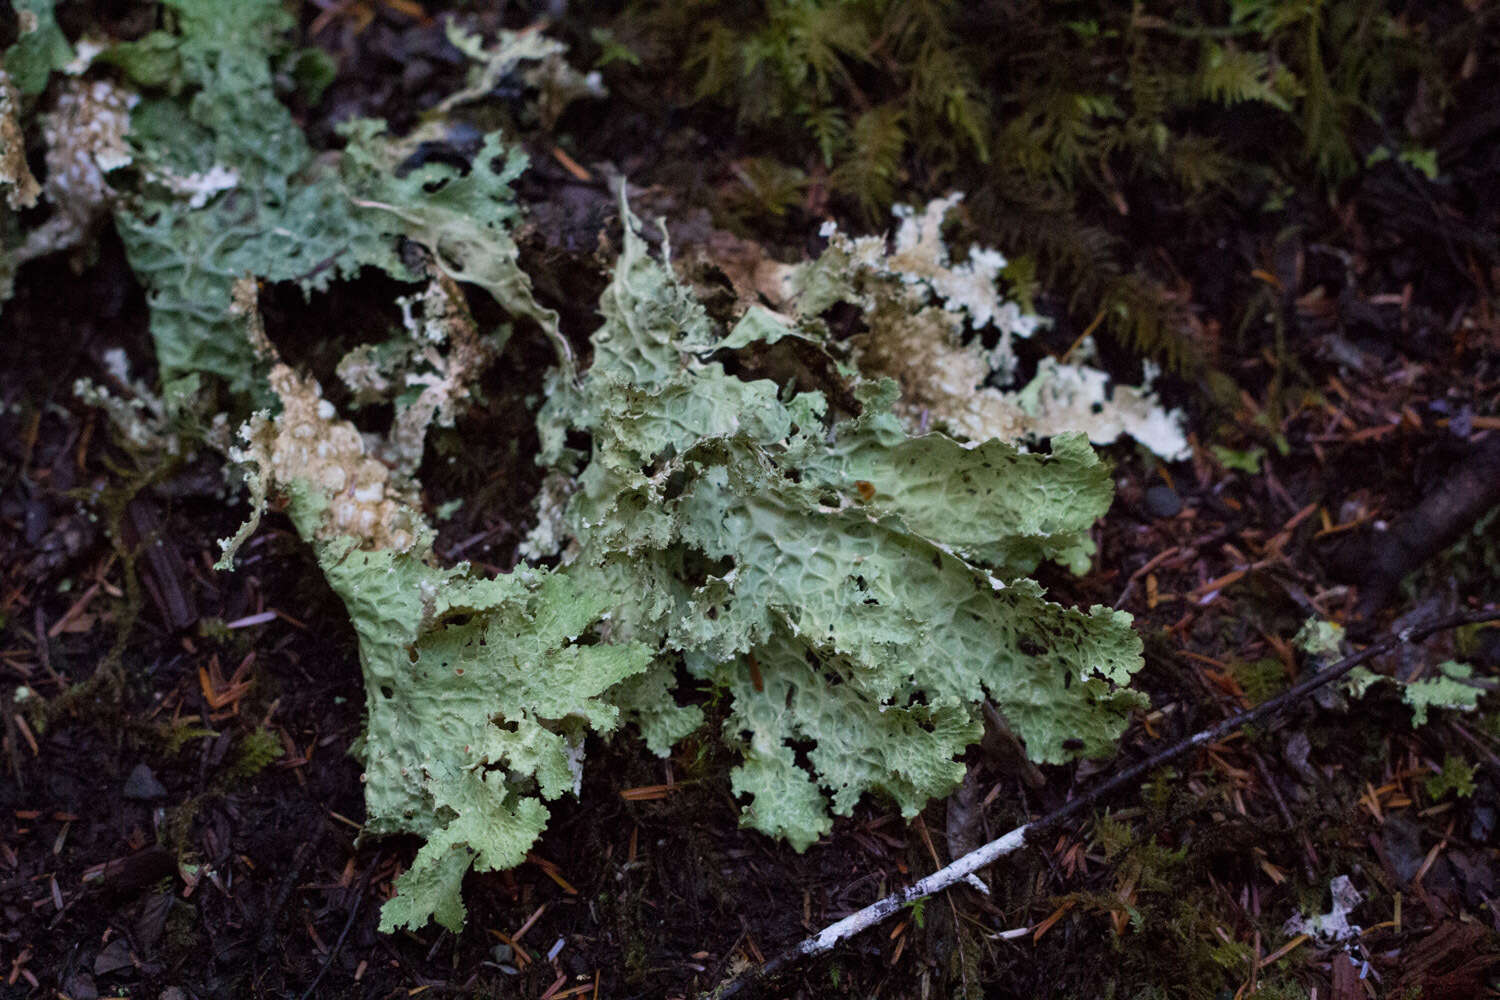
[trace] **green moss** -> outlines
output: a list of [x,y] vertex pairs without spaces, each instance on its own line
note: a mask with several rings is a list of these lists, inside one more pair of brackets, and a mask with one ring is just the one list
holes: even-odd
[[[1159,776],[1147,793],[1154,801],[1145,809],[1127,808],[1096,816],[1085,843],[1089,862],[1067,879],[1078,891],[1037,904],[1033,914],[1044,915],[1066,900],[1075,904],[1063,920],[1074,928],[1055,927],[1028,952],[1025,963],[1058,970],[1049,995],[1072,997],[1162,998],[1212,1000],[1233,994],[1250,975],[1257,931],[1262,956],[1286,942],[1280,924],[1305,898],[1310,906],[1326,902],[1326,872],[1352,860],[1337,842],[1348,840],[1337,798],[1330,797],[1330,843],[1319,839],[1318,850],[1325,866],[1303,893],[1294,859],[1302,853],[1297,833],[1244,816],[1215,812],[1220,790],[1210,780],[1206,788],[1179,775]],[[1292,959],[1260,971],[1261,988],[1276,997],[1299,998],[1308,995],[1299,978],[1302,962]],[[1261,884],[1261,916],[1229,920],[1222,905],[1225,888],[1253,880]],[[1254,859],[1261,854],[1287,874],[1285,883],[1269,885]]]
[[[184,902],[173,899],[169,909],[161,945],[161,954],[166,961],[176,964],[202,949],[206,943],[202,924],[194,907]],[[170,892],[172,887],[168,885],[164,890]]]
[[1232,673],[1252,705],[1257,705],[1283,690],[1286,685],[1286,675],[1285,666],[1280,659],[1272,657],[1246,662],[1237,662],[1232,664]]
[[202,616],[196,624],[196,630],[199,637],[205,640],[220,644],[229,644],[236,639],[235,631],[230,629],[221,617],[215,616]]
[[285,753],[280,739],[274,731],[264,728],[256,728],[242,735],[235,741],[231,759],[226,768],[226,777],[232,779],[253,777]]
[[156,739],[156,747],[166,758],[175,758],[189,744],[207,737],[213,737],[217,735],[215,730],[197,725],[187,719],[173,723],[163,723],[153,728],[152,733]]
[[1196,223],[1229,212],[1259,212],[1267,193],[1290,179],[1298,186],[1335,185],[1365,168],[1366,134],[1382,134],[1400,150],[1425,145],[1401,126],[1417,79],[1440,106],[1449,92],[1447,64],[1462,59],[1462,29],[1445,26],[1441,35],[1420,19],[1354,0],[1243,0],[1230,4],[1045,2],[974,5],[948,0],[636,0],[610,26],[608,38],[640,56],[635,66],[618,63],[613,72],[673,81],[683,100],[709,116],[729,115],[751,162],[729,201],[756,201],[778,218],[810,177],[871,224],[884,218],[892,200],[954,186],[968,191],[976,221],[1003,234],[1006,251],[1033,258],[1045,285],[1063,291],[1080,326],[1095,318],[1117,340],[1179,369],[1200,369],[1206,358],[1199,328],[1172,276],[1136,262],[1121,239],[1134,204],[1168,204]]
[[1476,789],[1474,778],[1476,767],[1451,754],[1446,757],[1441,772],[1425,780],[1424,790],[1429,798],[1435,800],[1442,798],[1451,792],[1457,797],[1464,798],[1472,797]]
[[158,829],[158,841],[168,847],[181,864],[190,863],[194,856],[193,824],[205,800],[205,796],[198,795],[189,798],[177,805],[166,809]]

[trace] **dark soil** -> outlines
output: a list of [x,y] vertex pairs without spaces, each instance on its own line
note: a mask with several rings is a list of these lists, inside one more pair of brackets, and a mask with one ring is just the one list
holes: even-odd
[[[582,796],[560,803],[527,865],[467,879],[465,931],[377,934],[377,911],[417,844],[361,837],[361,768],[349,748],[361,736],[363,693],[355,636],[308,550],[282,518],[270,516],[231,574],[210,567],[243,515],[216,460],[131,453],[71,390],[109,348],[124,348],[137,375],[152,377],[146,303],[111,232],[87,261],[47,258],[24,267],[0,318],[0,702],[6,775],[0,782],[0,997],[641,997],[691,996],[1081,792],[1091,780],[1274,691],[1313,666],[1288,641],[1310,615],[1344,621],[1359,636],[1440,612],[1493,605],[1500,534],[1474,526],[1494,505],[1497,476],[1453,476],[1493,466],[1500,411],[1494,202],[1462,204],[1463,193],[1500,184],[1493,108],[1452,123],[1441,191],[1391,167],[1327,201],[1299,191],[1307,215],[1296,235],[1245,223],[1208,234],[1187,281],[1200,316],[1228,318],[1258,281],[1283,322],[1281,336],[1223,336],[1213,359],[1241,394],[1237,405],[1214,405],[1187,382],[1165,390],[1193,411],[1195,459],[1167,467],[1128,445],[1111,447],[1119,490],[1089,576],[1044,578],[1057,600],[1130,610],[1148,646],[1139,685],[1153,703],[1121,743],[1119,759],[1035,771],[995,734],[970,752],[965,788],[911,822],[869,800],[804,855],[739,826],[723,749],[707,738],[658,761],[631,735],[593,746]],[[1331,696],[1199,753],[1056,838],[987,870],[988,896],[966,887],[935,898],[765,988],[766,997],[1320,996],[1500,996],[1500,852],[1496,851],[1500,726],[1492,698],[1474,715],[1440,713],[1418,730],[1395,695],[1377,691],[1357,703]],[[466,497],[437,551],[502,571],[513,567],[538,483],[531,409],[552,353],[539,334],[522,329],[486,379],[485,404],[429,447],[427,502]],[[639,85],[561,122],[574,161],[623,170],[653,203],[700,216],[738,141],[680,118]],[[341,74],[317,107],[301,109],[314,142],[332,143],[331,123],[359,113],[407,126],[462,78],[438,27],[413,22],[392,2],[363,30],[342,21],[310,40],[341,55]],[[581,181],[550,156],[552,137],[534,136],[524,263],[582,351],[607,263],[613,209],[604,180]],[[319,330],[374,326],[390,295],[362,280],[313,299],[268,289],[266,322],[282,351],[326,379],[336,354]],[[1351,918],[1365,932],[1349,947],[1300,941],[1282,956],[1288,917],[1328,911],[1330,880],[1350,874],[1366,896]],[[1491,691],[1500,661],[1499,629],[1439,637],[1380,671],[1407,675],[1459,657]],[[1450,757],[1475,766],[1472,795],[1433,794],[1425,784]],[[798,255],[806,245],[780,222],[763,236],[774,255]],[[1211,444],[1260,455],[1252,470],[1229,468]],[[1448,516],[1422,501],[1443,488],[1467,492]],[[1143,220],[1141,254],[1172,236]],[[1394,556],[1384,522],[1416,539]],[[1122,377],[1137,362],[1114,347]]]

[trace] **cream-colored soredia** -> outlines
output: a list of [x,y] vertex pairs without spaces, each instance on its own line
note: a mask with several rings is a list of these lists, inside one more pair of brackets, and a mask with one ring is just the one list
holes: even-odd
[[[341,419],[316,382],[277,360],[269,372],[268,383],[283,407],[274,418],[266,411],[257,412],[239,430],[244,445],[230,449],[229,458],[247,468],[246,480],[251,493],[250,516],[233,537],[221,540],[222,555],[216,567],[231,568],[236,551],[257,529],[272,486],[299,494],[290,509],[300,535],[322,541],[350,538],[360,550],[406,552],[427,545],[432,534],[418,512],[416,486],[409,478],[395,476],[389,467],[370,454],[364,439],[351,422]],[[274,356],[255,309],[253,282],[242,281],[235,284],[233,313],[244,318],[247,335],[262,357]]]
[[426,430],[430,424],[451,425],[461,404],[472,396],[472,384],[495,353],[495,340],[480,335],[455,282],[436,272],[424,292],[401,300],[406,331],[384,345],[367,345],[348,353],[336,369],[359,403],[395,401],[397,413],[390,431],[384,435],[363,435],[324,398],[318,382],[280,362],[264,331],[256,302],[256,282],[243,278],[233,286],[231,314],[243,321],[243,333],[258,357],[275,360],[267,381],[282,405],[276,417],[262,410],[240,429],[244,445],[233,450],[230,457],[248,468],[252,515],[234,537],[224,540],[220,566],[231,565],[234,551],[255,531],[271,487],[298,494],[290,508],[300,535],[320,541],[350,539],[363,550],[427,555],[433,532],[420,512],[419,488],[414,477],[421,460]]
[[365,549],[407,551],[416,539],[413,490],[394,481],[389,467],[368,454],[363,438],[350,422],[340,419],[314,379],[299,375],[282,362],[273,367],[268,381],[284,407],[274,421],[260,417],[249,434],[263,455],[268,456],[272,479],[283,484],[303,483],[318,490],[327,501],[317,538],[353,537]]
[[54,207],[54,215],[30,233],[17,252],[18,263],[82,245],[107,214],[115,197],[105,175],[132,162],[132,152],[126,138],[130,121],[130,109],[140,100],[136,94],[102,80],[68,79],[63,86],[53,110],[43,118],[43,135],[46,145],[47,178],[43,186],[44,199]]

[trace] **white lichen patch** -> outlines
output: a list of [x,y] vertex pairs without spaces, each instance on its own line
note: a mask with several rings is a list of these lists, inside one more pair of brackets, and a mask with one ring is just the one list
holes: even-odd
[[[1033,379],[1016,394],[1002,394],[1008,399],[1013,399],[1024,413],[1027,433],[1036,436],[1050,436],[1061,430],[1083,431],[1095,443],[1109,443],[1126,434],[1166,461],[1186,460],[1191,454],[1180,411],[1168,411],[1160,405],[1151,386],[1156,373],[1148,361],[1141,386],[1116,386],[1111,390],[1108,373],[1083,364],[1066,364],[1050,357],[1042,360]],[[1087,340],[1079,348],[1088,348]]]
[[[893,334],[898,322],[890,307],[899,307],[914,315],[934,306],[949,315],[945,324],[951,337],[960,338],[966,330],[977,333],[993,325],[1001,336],[988,366],[1008,372],[1013,362],[1013,339],[1030,337],[1043,322],[1040,317],[1022,312],[1017,304],[1003,297],[1000,280],[1007,261],[997,249],[971,245],[967,261],[952,262],[942,235],[942,225],[964,196],[957,192],[933,201],[920,211],[903,203],[893,207],[893,215],[901,221],[889,242],[882,236],[849,238],[828,222],[820,232],[830,240],[829,251],[808,269],[815,283],[838,282],[836,275],[820,274],[829,263],[848,272],[847,285],[867,311],[882,309],[884,322],[871,332],[876,337]],[[925,336],[937,333],[935,323],[924,319]],[[793,286],[807,283],[793,277]]]
[[575,477],[555,471],[547,476],[535,501],[538,521],[520,544],[518,551],[521,558],[534,563],[561,554],[569,536],[566,528],[565,517],[568,502],[578,487]]
[[124,439],[137,449],[175,455],[181,450],[180,437],[170,429],[166,404],[144,379],[133,378],[124,349],[110,348],[102,357],[104,368],[116,386],[123,388],[129,395],[123,396],[87,378],[80,378],[74,384],[74,394],[84,403],[102,409]]
[[133,154],[127,140],[131,110],[139,96],[104,80],[69,79],[64,83],[52,111],[43,117],[42,129],[46,147],[47,178],[41,189],[45,199],[55,209],[51,217],[31,232],[16,254],[18,264],[46,254],[83,246],[112,207],[115,196],[107,181],[107,173],[131,163]]
[[453,19],[446,24],[447,39],[474,63],[467,86],[449,96],[436,109],[444,114],[459,106],[490,96],[506,77],[519,79],[525,86],[536,89],[536,113],[544,127],[550,129],[570,103],[578,99],[605,97],[607,93],[599,73],[582,74],[566,61],[567,45],[533,28],[499,31],[493,43],[487,45],[480,36],[465,29]]
[[205,171],[180,175],[163,169],[151,170],[149,176],[151,181],[164,187],[180,198],[184,199],[190,209],[200,209],[219,193],[235,188],[239,183],[239,175],[237,171],[222,165],[214,165]]
[[908,282],[924,281],[947,310],[966,314],[972,329],[980,330],[994,323],[1005,332],[1025,337],[1033,333],[1039,322],[1038,316],[1022,316],[1018,307],[1000,294],[999,279],[1006,265],[1004,255],[992,248],[971,245],[968,261],[956,264],[951,263],[941,230],[944,220],[963,198],[962,193],[955,192],[944,198],[934,199],[920,214],[909,205],[897,204],[892,212],[901,222],[895,234],[893,250],[885,262],[886,269]]
[[[1125,433],[1167,460],[1181,460],[1190,454],[1180,413],[1161,408],[1147,378],[1143,386],[1110,386],[1108,373],[1085,364],[1043,359],[1034,378],[1025,387],[1015,388],[1015,339],[1030,337],[1044,321],[1002,294],[1004,256],[994,248],[972,245],[965,261],[952,261],[941,228],[963,195],[956,193],[932,201],[922,211],[900,204],[893,211],[899,223],[893,236],[847,237],[829,222],[821,230],[831,243],[819,260],[784,269],[779,296],[772,301],[810,321],[839,300],[859,306],[867,331],[851,339],[855,363],[866,376],[890,376],[902,387],[896,411],[914,433],[937,429],[975,444],[993,438],[1012,442],[1048,438],[1070,431],[1082,431],[1096,444],[1111,443]],[[999,333],[994,348],[984,349],[980,336],[991,327]]]
[[1288,935],[1307,934],[1326,947],[1355,938],[1361,933],[1361,927],[1350,922],[1349,918],[1354,909],[1363,901],[1363,896],[1354,886],[1348,875],[1339,875],[1330,882],[1332,905],[1329,912],[1308,917],[1294,916],[1285,923],[1282,931]]
[[62,67],[62,72],[73,77],[80,77],[91,68],[94,60],[113,44],[107,37],[96,34],[84,34],[73,43],[74,58]]

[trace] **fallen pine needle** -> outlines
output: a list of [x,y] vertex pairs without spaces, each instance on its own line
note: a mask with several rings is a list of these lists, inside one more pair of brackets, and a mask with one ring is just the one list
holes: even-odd
[[524,947],[509,936],[498,930],[491,928],[487,931],[504,944],[511,948],[518,967],[523,968],[533,960]]
[[20,713],[14,713],[14,721],[16,726],[28,744],[34,757],[39,756],[39,746],[35,737],[24,716]]
[[534,864],[539,868],[566,893],[570,895],[577,895],[578,891],[561,876],[560,870],[556,864],[532,852],[528,852],[526,860]]
[[551,149],[551,154],[563,168],[576,179],[584,183],[590,183],[594,180],[592,174],[575,160],[567,153],[559,147],[554,145]]
[[1270,965],[1284,957],[1309,939],[1308,934],[1300,934],[1260,961],[1260,966],[1265,967]]
[[1074,906],[1073,901],[1068,901],[1059,906],[1053,913],[1036,926],[1032,933],[1033,944],[1037,942]]
[[627,801],[643,801],[664,799],[679,787],[675,785],[662,784],[658,785],[640,786],[621,790],[619,794],[621,798]]

